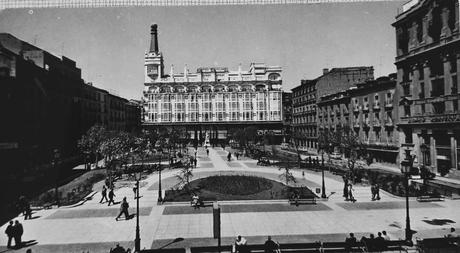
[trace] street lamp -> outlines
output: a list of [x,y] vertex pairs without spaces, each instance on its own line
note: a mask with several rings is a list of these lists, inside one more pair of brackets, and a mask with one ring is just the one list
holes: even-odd
[[139,186],[139,182],[141,178],[141,172],[137,172],[136,174],[135,172],[136,180],[136,201],[137,205],[136,210],[136,228],[135,247],[135,252],[140,252],[140,240],[141,242],[140,235],[139,216],[139,194],[140,190]]
[[53,166],[55,171],[56,171],[56,175],[55,190],[55,197],[56,205],[59,206],[59,196],[58,192],[59,182],[59,176],[58,161],[60,157],[59,149],[55,149],[53,150],[54,156],[52,163]]
[[161,176],[161,170],[162,172],[161,166],[162,150],[160,149],[158,153],[159,153],[159,161],[158,165],[159,177],[159,181],[158,194],[158,198],[157,202],[160,203],[163,201],[162,197],[162,193]]
[[406,224],[405,235],[406,241],[411,242],[412,240],[412,232],[410,227],[409,208],[409,178],[413,162],[413,160],[410,154],[410,150],[406,148],[405,153],[405,159],[401,161],[401,171],[405,176],[405,182],[406,202]]
[[327,199],[325,186],[324,171],[324,149],[321,153],[322,157],[322,191],[321,198],[325,199],[326,197]]

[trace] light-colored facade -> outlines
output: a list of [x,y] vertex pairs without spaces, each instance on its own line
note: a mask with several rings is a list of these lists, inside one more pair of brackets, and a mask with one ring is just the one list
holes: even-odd
[[[281,67],[268,67],[261,63],[252,63],[247,71],[242,71],[241,66],[235,71],[230,71],[226,68],[200,68],[192,74],[185,66],[183,73],[175,73],[172,65],[169,75],[164,73],[163,55],[158,49],[157,25],[151,25],[151,42],[150,51],[145,54],[144,112],[144,125],[159,126],[171,126],[175,125],[192,126],[198,125],[213,126],[217,124],[269,124],[273,123],[282,126],[282,112]],[[218,139],[226,138],[226,132],[222,128],[214,133]]]

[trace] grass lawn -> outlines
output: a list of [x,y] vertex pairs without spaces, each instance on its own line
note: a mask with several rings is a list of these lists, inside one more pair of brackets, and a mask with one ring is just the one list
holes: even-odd
[[165,201],[191,201],[191,193],[195,193],[203,200],[259,200],[282,199],[288,199],[294,191],[300,194],[300,198],[305,198],[314,197],[315,195],[311,190],[305,187],[291,187],[269,179],[254,176],[234,175],[225,175],[223,176],[212,176],[191,181],[189,186],[179,190],[167,190],[165,196]]
[[[87,172],[68,183],[59,187],[58,189],[60,204],[63,205],[69,205],[74,204],[78,202],[91,192],[94,184],[106,178],[106,169],[99,169],[97,170],[92,170]],[[55,193],[54,189],[50,189],[36,197],[30,202],[34,206],[40,206],[51,203],[55,203]]]

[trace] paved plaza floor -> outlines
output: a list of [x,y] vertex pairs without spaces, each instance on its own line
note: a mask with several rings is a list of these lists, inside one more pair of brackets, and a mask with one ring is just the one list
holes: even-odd
[[[340,177],[326,173],[325,181],[328,201],[318,201],[318,205],[304,205],[298,206],[288,205],[287,200],[245,201],[220,201],[222,211],[221,215],[223,244],[229,244],[239,234],[247,238],[250,243],[262,243],[268,234],[280,242],[342,241],[349,232],[353,232],[359,236],[384,230],[394,239],[403,237],[405,222],[405,199],[381,191],[381,201],[371,201],[370,186],[354,186],[357,203],[345,202],[341,195],[343,183]],[[22,216],[17,217],[24,227],[23,241],[31,241],[34,245],[17,250],[6,250],[6,236],[0,237],[0,252],[24,252],[30,247],[34,252],[107,252],[118,243],[126,248],[133,248],[135,233],[136,218],[114,221],[119,211],[119,204],[112,206],[99,203],[100,191],[93,198],[79,205],[38,211],[33,214],[34,219],[24,220]],[[212,208],[193,209],[188,203],[167,203],[157,206],[158,192],[158,174],[154,173],[141,182],[140,199],[141,248],[158,248],[170,242],[175,238],[181,237],[186,239],[168,247],[186,247],[202,245],[214,245],[218,242],[212,238]],[[412,230],[416,231],[415,237],[425,237],[444,236],[452,226],[460,229],[460,200],[447,200],[440,202],[420,203],[411,198],[410,203],[410,214]],[[195,179],[215,175],[234,175],[240,174],[260,176],[279,181],[280,169],[270,166],[258,166],[254,160],[250,159],[227,161],[227,152],[220,148],[210,149],[209,157],[201,147],[197,153],[198,167],[193,171]],[[300,171],[294,169],[293,173],[297,180],[297,185],[309,187],[313,192],[321,187],[321,173],[306,170],[304,177]],[[136,205],[131,186],[116,189],[116,202],[126,196],[130,205],[130,213],[134,214]],[[177,170],[164,170],[162,174],[162,188],[167,189],[177,184]],[[0,228],[5,231],[7,223]]]

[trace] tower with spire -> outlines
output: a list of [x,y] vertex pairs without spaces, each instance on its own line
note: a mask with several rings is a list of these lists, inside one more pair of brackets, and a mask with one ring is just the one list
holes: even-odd
[[158,26],[154,23],[151,27],[151,36],[150,47],[149,51],[145,55],[145,64],[144,68],[145,74],[145,83],[155,82],[159,80],[163,77],[164,73],[164,66],[162,53],[159,51],[158,36]]

